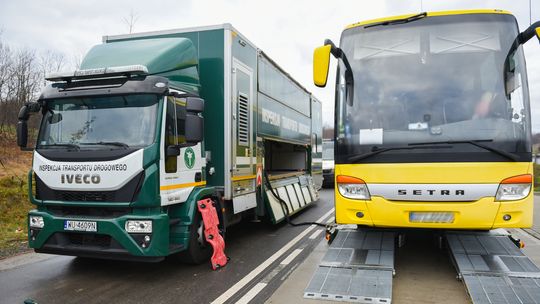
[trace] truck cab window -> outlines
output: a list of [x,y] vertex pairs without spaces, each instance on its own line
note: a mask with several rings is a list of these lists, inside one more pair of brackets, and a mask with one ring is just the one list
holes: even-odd
[[[166,108],[166,118],[165,130],[164,151],[167,151],[167,146],[174,145],[178,145],[177,135],[177,131],[175,99],[174,97],[167,97]],[[165,173],[173,173],[177,172],[177,156],[166,156],[165,163]]]

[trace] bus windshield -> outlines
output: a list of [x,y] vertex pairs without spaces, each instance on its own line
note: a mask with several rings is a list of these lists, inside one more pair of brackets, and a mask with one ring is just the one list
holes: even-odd
[[469,14],[465,15],[437,16],[424,18],[405,23],[350,28],[344,31],[341,41],[341,47],[351,66],[352,73],[347,73],[344,63],[340,59],[337,83],[336,122],[336,135],[337,163],[366,162],[492,161],[530,161],[531,155],[530,114],[526,73],[522,47],[509,55],[509,50],[519,32],[514,16],[503,14]]
[[64,149],[89,150],[138,148],[147,146],[154,142],[157,116],[158,96],[146,94],[140,95],[71,98],[52,100],[48,100],[46,111],[43,118],[38,139],[37,149]]

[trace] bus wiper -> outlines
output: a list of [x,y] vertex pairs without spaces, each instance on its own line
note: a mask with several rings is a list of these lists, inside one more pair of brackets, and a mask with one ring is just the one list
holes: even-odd
[[493,139],[488,139],[484,140],[472,140],[458,141],[460,140],[452,141],[431,142],[417,143],[412,143],[408,146],[421,146],[425,145],[448,144],[470,144],[483,149],[494,153],[504,157],[515,162],[518,161],[518,157],[514,154],[507,152],[503,150],[482,144],[482,142],[493,142]]
[[375,23],[364,26],[364,28],[368,28],[378,26],[384,26],[388,25],[401,24],[407,23],[425,18],[426,16],[427,18],[427,12],[425,12],[405,18],[392,20]]
[[430,146],[426,145],[418,146],[412,146],[408,145],[410,146],[403,146],[387,147],[383,148],[373,147],[372,151],[367,153],[352,156],[348,158],[348,161],[353,162],[357,162],[357,161],[365,159],[378,154],[393,150],[403,150],[426,149],[442,149],[451,148],[451,146],[442,146],[436,145]]
[[55,143],[53,144],[41,144],[37,147],[39,148],[56,147],[65,147],[72,148],[76,150],[80,150],[80,146],[76,145],[78,144],[64,143]]
[[127,143],[119,142],[110,141],[112,142],[99,141],[101,142],[87,143],[82,143],[80,144],[87,145],[109,145],[114,146],[121,147],[125,149],[129,148],[129,145],[125,144]]

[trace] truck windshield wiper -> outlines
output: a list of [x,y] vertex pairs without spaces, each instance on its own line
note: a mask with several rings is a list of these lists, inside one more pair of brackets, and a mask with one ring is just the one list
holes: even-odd
[[77,144],[65,143],[56,143],[52,144],[42,144],[38,146],[38,148],[42,148],[57,147],[65,147],[72,148],[76,150],[80,150],[80,146],[76,145]]
[[126,144],[122,142],[112,142],[99,141],[101,142],[87,143],[81,143],[79,144],[86,145],[109,145],[114,146],[121,147],[125,149],[129,148],[129,145]]
[[408,145],[410,146],[400,146],[380,148],[374,147],[373,148],[371,152],[366,153],[352,156],[348,158],[348,161],[352,162],[356,162],[360,160],[365,159],[378,154],[393,150],[403,150],[426,149],[442,149],[451,148],[451,146],[443,146],[435,145],[431,146],[427,145],[417,146],[412,146]]
[[427,18],[427,12],[425,12],[405,18],[392,20],[375,23],[364,26],[364,28],[368,28],[378,26],[382,26],[398,24],[402,24],[407,23],[425,18],[426,16]]
[[434,142],[412,143],[408,146],[421,146],[426,145],[449,144],[469,144],[497,154],[515,162],[518,161],[518,157],[514,154],[507,152],[503,150],[482,144],[482,142],[493,142],[493,139],[488,139],[484,140],[464,140],[448,141]]

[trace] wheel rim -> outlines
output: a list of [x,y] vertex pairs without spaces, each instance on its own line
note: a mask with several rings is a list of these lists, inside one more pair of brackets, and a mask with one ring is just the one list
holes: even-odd
[[204,234],[204,224],[202,220],[201,220],[197,229],[197,241],[200,248],[205,248],[206,246]]

